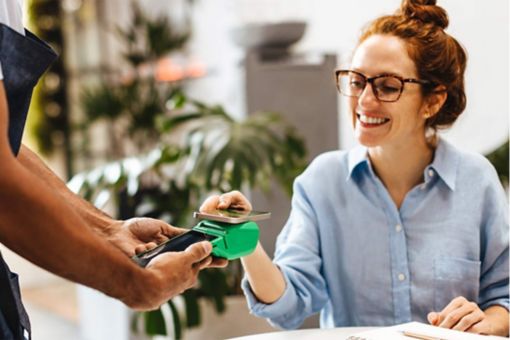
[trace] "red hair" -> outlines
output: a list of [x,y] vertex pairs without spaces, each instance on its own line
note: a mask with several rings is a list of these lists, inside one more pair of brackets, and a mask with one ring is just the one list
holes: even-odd
[[427,119],[426,125],[434,130],[450,127],[464,110],[466,105],[466,99],[464,87],[464,74],[466,67],[467,57],[464,49],[457,40],[444,31],[449,24],[448,15],[444,9],[436,5],[436,0],[403,0],[400,8],[395,14],[380,17],[371,22],[363,31],[359,40],[359,44],[369,37],[376,34],[396,36],[405,42],[409,56],[414,61],[419,78],[430,81],[436,86],[428,87],[423,87],[424,95],[431,94],[438,85],[442,85],[446,88],[447,99],[437,114]]

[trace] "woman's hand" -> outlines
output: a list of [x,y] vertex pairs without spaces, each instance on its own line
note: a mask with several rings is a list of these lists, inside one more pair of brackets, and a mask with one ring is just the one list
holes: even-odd
[[248,212],[252,210],[252,205],[242,193],[238,191],[233,191],[220,195],[214,195],[207,198],[201,206],[200,209],[201,212],[212,212],[218,209],[233,209],[240,210]]
[[[285,280],[280,270],[272,261],[259,242],[255,250],[252,254],[241,258],[241,262],[249,281],[251,289],[259,301],[266,304],[270,304],[278,300],[284,293],[286,286]],[[215,195],[206,199],[200,208],[200,212],[213,212],[218,209],[228,209],[226,208],[241,210],[248,212],[252,210],[251,204],[241,192],[237,191],[233,191],[220,195]]]
[[[505,325],[496,325],[495,321],[499,319],[503,320],[508,317],[508,311],[502,307],[498,306],[489,307],[484,313],[475,302],[468,301],[465,297],[459,296],[454,299],[440,312],[432,312],[428,314],[427,318],[430,324],[440,327],[480,334],[493,335],[504,335],[499,330]],[[508,329],[508,324],[503,328]],[[490,309],[493,313],[488,313]]]

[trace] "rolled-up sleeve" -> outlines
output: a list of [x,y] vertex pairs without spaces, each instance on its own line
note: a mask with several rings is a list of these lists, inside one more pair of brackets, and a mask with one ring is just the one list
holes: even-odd
[[242,282],[241,286],[246,297],[249,309],[251,313],[257,316],[267,318],[272,325],[277,327],[289,329],[298,327],[299,325],[292,327],[289,325],[289,321],[292,317],[292,312],[298,307],[298,298],[295,290],[284,270],[282,272],[285,280],[286,286],[284,293],[278,300],[271,304],[265,304],[260,302],[253,293],[247,278],[245,277]]
[[251,313],[257,316],[267,318],[270,323],[278,328],[291,329],[299,327],[305,318],[320,311],[328,299],[327,287],[322,272],[322,260],[320,254],[320,242],[315,212],[308,199],[304,184],[307,172],[297,179],[294,185],[294,195],[292,201],[292,210],[289,218],[277,241],[274,262],[280,269],[285,279],[286,287],[282,296],[272,304],[265,304],[258,301],[251,289],[247,278],[243,280],[242,287],[246,295]]
[[508,212],[508,201],[494,171],[488,177],[490,181],[486,191],[486,196],[484,202],[484,211],[482,231],[482,263],[480,283],[479,306],[484,309],[497,304],[509,310],[509,235]]

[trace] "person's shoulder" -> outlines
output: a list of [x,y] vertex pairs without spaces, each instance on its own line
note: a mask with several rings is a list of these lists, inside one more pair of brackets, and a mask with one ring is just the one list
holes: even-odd
[[469,150],[463,148],[449,143],[445,143],[447,150],[449,156],[457,159],[457,174],[463,178],[478,182],[488,180],[493,181],[491,180],[497,179],[497,174],[495,168],[485,156],[477,152]]
[[328,151],[320,154],[313,159],[307,168],[307,171],[314,172],[314,173],[319,172],[331,172],[336,173],[342,169],[347,167],[348,161],[348,151],[342,150],[336,150],[332,151]]
[[336,186],[340,185],[342,179],[346,179],[348,172],[348,158],[349,152],[342,150],[335,150],[322,153],[313,159],[302,174],[297,179],[297,183],[306,187],[310,186],[316,189],[320,188],[324,189],[330,186]]
[[340,190],[331,190],[334,188],[340,188],[347,177],[348,151],[340,150],[335,150],[322,153],[315,157],[310,163],[302,174],[297,177],[294,186],[294,194],[299,193],[306,195],[310,201],[323,201],[326,197],[330,198]]
[[457,147],[458,146],[452,146],[456,151],[459,156],[459,164],[461,168],[467,171],[473,171],[477,172],[482,171],[490,171],[494,170],[494,167],[486,157],[480,153],[465,149]]

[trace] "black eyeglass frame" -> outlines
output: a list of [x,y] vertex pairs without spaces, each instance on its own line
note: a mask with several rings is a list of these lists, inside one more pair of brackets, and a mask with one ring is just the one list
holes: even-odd
[[[345,96],[350,97],[358,97],[362,94],[365,89],[367,84],[371,85],[373,93],[377,99],[382,102],[395,102],[399,100],[403,92],[405,83],[413,83],[418,84],[429,87],[433,87],[435,85],[431,81],[412,78],[404,78],[400,76],[393,74],[382,74],[372,77],[368,77],[361,73],[356,71],[343,69],[338,69],[340,70],[335,70],[335,76],[336,86],[339,93]],[[384,77],[393,77],[401,82],[400,92],[395,100],[384,100],[380,99],[377,87],[374,87],[373,84],[375,80]],[[353,73],[363,78],[365,82],[365,85],[361,91],[359,95],[349,95],[342,92],[340,87],[339,80],[339,75]]]

